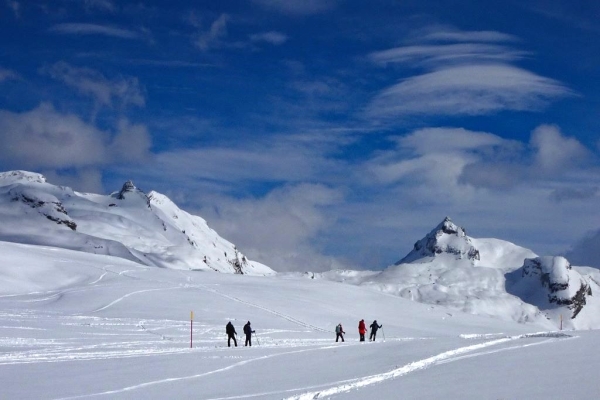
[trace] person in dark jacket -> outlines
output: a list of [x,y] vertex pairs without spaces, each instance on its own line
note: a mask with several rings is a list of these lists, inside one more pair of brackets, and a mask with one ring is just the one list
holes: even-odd
[[339,323],[336,327],[335,331],[336,333],[336,342],[338,342],[338,340],[340,337],[343,343],[344,341],[344,336],[342,336],[346,333],[344,331],[341,323]]
[[360,340],[361,342],[365,341],[366,326],[363,318],[361,320],[358,325],[358,328]]
[[245,345],[246,346],[252,346],[251,341],[251,337],[252,333],[256,333],[254,332],[256,331],[252,330],[250,321],[249,321],[244,325],[243,330],[246,336]]
[[226,333],[228,336],[228,347],[230,347],[231,339],[233,339],[235,347],[237,347],[237,341],[235,335],[236,337],[237,333],[233,325],[230,320],[226,326]]
[[370,326],[371,330],[370,337],[370,341],[375,341],[377,330],[380,328],[382,328],[382,325],[378,325],[377,321],[375,319],[372,324]]

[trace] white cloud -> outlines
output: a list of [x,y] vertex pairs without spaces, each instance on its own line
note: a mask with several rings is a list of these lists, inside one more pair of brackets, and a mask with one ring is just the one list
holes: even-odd
[[138,32],[126,29],[118,28],[110,26],[86,23],[63,23],[52,26],[49,31],[54,33],[63,34],[88,35],[101,35],[121,38],[126,39],[140,39],[143,37]]
[[443,28],[445,29],[431,30],[420,38],[421,40],[430,41],[445,41],[468,42],[511,42],[519,40],[516,36],[496,31],[464,31],[453,29]]
[[323,230],[329,228],[334,221],[326,209],[339,203],[342,199],[340,192],[322,185],[306,184],[279,187],[263,197],[246,199],[218,198],[211,202],[217,205],[204,208],[200,212],[219,233],[233,242],[252,259],[256,259],[280,271],[304,270],[309,271],[320,271],[343,267],[334,258],[321,255],[315,250],[314,239]]
[[489,133],[471,131],[460,128],[427,128],[418,130],[403,136],[392,138],[398,145],[395,149],[381,153],[366,163],[365,168],[367,174],[362,177],[365,184],[402,185],[406,187],[426,187],[445,197],[461,197],[469,194],[470,189],[459,182],[464,169],[467,165],[478,162],[487,153],[498,147],[512,146],[511,142]]
[[467,130],[463,128],[424,128],[413,132],[409,135],[398,137],[397,141],[400,147],[412,149],[417,154],[442,153],[446,153],[465,150],[475,150],[484,147],[506,145],[507,141],[496,135],[485,132],[479,132]]
[[535,110],[545,105],[551,100],[573,94],[570,90],[558,82],[535,74],[520,68],[502,64],[492,65],[459,65],[412,77],[382,91],[373,99],[367,110],[367,116],[390,118],[404,115],[427,114],[456,115],[456,114],[479,115],[504,110]]
[[561,83],[510,64],[530,54],[510,47],[506,43],[517,39],[509,35],[493,31],[480,31],[470,32],[435,29],[413,38],[418,44],[374,52],[369,55],[370,60],[380,65],[397,64],[425,68],[426,72],[404,78],[398,83],[379,92],[367,107],[366,113],[369,118],[387,119],[411,115],[483,115],[504,110],[527,111],[538,110],[551,101],[574,93]]
[[103,163],[107,156],[104,143],[106,139],[104,132],[83,122],[79,117],[71,114],[59,114],[50,104],[42,104],[37,108],[24,113],[14,113],[7,111],[0,111],[0,134],[3,144],[0,148],[2,159],[29,169],[79,167]]
[[0,140],[3,144],[0,148],[0,158],[5,165],[17,166],[10,169],[41,169],[88,168],[104,166],[115,162],[121,164],[140,162],[147,159],[150,146],[150,137],[144,126],[131,124],[125,120],[120,121],[116,134],[101,130],[85,122],[76,115],[59,113],[50,104],[44,103],[33,110],[21,113],[0,110]]
[[307,15],[321,13],[335,8],[339,2],[339,0],[252,0],[257,4],[267,9],[269,9],[289,15]]
[[488,61],[486,62],[503,62],[516,60],[522,58],[528,54],[527,52],[513,50],[504,46],[493,44],[471,43],[457,43],[459,44],[436,45],[417,45],[401,47],[370,53],[369,58],[374,62],[383,65],[394,63],[402,63],[436,67],[436,66],[445,64]]
[[532,132],[531,140],[531,144],[536,152],[535,160],[537,165],[542,171],[549,172],[553,172],[563,170],[576,165],[582,164],[590,155],[589,151],[576,139],[563,136],[558,127],[553,125],[541,125]]
[[222,41],[227,35],[227,25],[231,17],[227,14],[221,14],[211,25],[209,30],[200,34],[195,41],[195,45],[202,51],[207,51],[212,48],[219,47],[222,45]]
[[130,104],[142,107],[145,105],[145,98],[137,78],[133,77],[120,77],[113,79],[109,79],[99,72],[94,69],[74,67],[65,62],[61,61],[49,67],[42,68],[41,71],[75,89],[81,94],[92,97],[98,105],[112,107],[114,98],[122,105],[126,106]]
[[[157,155],[156,161],[161,170],[167,170],[198,179],[217,180],[230,183],[241,182],[292,182],[309,181],[317,177],[322,180],[327,179],[334,180],[342,165],[342,161],[327,158],[327,152],[336,144],[327,139],[314,136],[289,135],[285,137],[265,138],[261,140],[256,139],[251,141],[237,141],[229,146],[207,147],[167,152]],[[181,164],[189,166],[185,171],[181,171]]]
[[265,42],[274,45],[281,45],[288,40],[288,36],[280,32],[274,31],[265,32],[256,34],[249,35],[252,42]]
[[122,163],[136,163],[148,160],[150,156],[150,148],[153,141],[145,125],[137,124],[131,124],[128,120],[123,118],[118,123],[118,130],[110,145],[109,149],[114,159]]

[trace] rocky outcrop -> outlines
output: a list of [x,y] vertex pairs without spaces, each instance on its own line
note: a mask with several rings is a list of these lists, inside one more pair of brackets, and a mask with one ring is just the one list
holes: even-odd
[[18,187],[9,191],[12,201],[19,201],[38,211],[42,215],[48,219],[58,224],[62,224],[75,231],[77,227],[77,225],[69,216],[62,203],[54,196],[46,194],[42,195],[30,190],[25,190]]
[[571,311],[571,318],[575,319],[587,303],[587,297],[592,295],[591,286],[584,277],[572,268],[570,263],[563,257],[546,256],[525,260],[523,267],[507,276],[507,290],[529,302],[534,304],[543,310],[553,306],[565,307]]
[[120,191],[112,194],[112,196],[119,200],[124,200],[129,197],[140,198],[145,201],[148,208],[151,208],[150,198],[141,190],[137,188],[131,180],[127,180],[123,185]]

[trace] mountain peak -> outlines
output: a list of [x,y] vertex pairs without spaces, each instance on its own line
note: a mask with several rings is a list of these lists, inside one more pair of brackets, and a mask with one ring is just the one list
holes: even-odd
[[450,217],[445,217],[441,223],[422,239],[416,242],[412,251],[405,257],[395,264],[398,265],[403,263],[412,262],[422,258],[433,257],[440,254],[449,254],[453,255],[458,259],[468,258],[472,262],[480,259],[479,251],[472,245],[471,238],[467,236],[464,228],[458,226],[451,221]]

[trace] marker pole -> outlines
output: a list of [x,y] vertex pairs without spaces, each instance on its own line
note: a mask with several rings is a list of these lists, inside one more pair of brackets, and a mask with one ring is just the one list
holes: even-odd
[[190,348],[194,347],[193,346],[193,311],[191,311],[190,314]]

